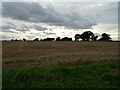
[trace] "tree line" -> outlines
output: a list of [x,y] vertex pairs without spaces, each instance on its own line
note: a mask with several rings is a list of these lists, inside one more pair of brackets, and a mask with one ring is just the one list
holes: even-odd
[[[92,32],[90,31],[86,31],[81,34],[77,34],[74,36],[75,40],[76,41],[80,41],[81,38],[81,41],[111,41],[111,38],[109,34],[105,33],[102,34],[100,39],[97,38],[100,37],[96,35]],[[38,38],[36,38],[32,40],[28,40],[24,38],[21,40],[14,39],[16,40],[12,39],[10,40],[13,41],[72,41],[72,38],[66,37],[62,38],[58,37],[56,39],[54,38],[47,38],[38,40],[40,39]]]
[[109,34],[105,33],[102,34],[100,39],[96,39],[99,37],[92,32],[90,31],[86,31],[84,32],[80,35],[81,34],[76,34],[75,37],[75,41],[79,40],[78,41],[80,40],[78,39],[82,39],[82,41],[111,41],[111,38]]

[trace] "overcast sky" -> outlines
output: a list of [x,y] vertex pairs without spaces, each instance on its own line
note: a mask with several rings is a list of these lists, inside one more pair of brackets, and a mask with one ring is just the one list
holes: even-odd
[[48,37],[53,37],[55,38],[59,36],[60,37],[70,37],[74,38],[74,35],[77,34],[81,34],[85,31],[91,31],[97,34],[107,33],[111,35],[111,37],[113,40],[117,40],[118,36],[118,3],[116,2],[99,2],[101,3],[95,2],[73,2],[57,2],[40,2],[42,3],[34,2],[3,2],[0,9],[2,9],[2,25],[0,25],[2,29],[2,39],[20,39],[24,38],[28,39],[32,39],[37,38],[42,39]]

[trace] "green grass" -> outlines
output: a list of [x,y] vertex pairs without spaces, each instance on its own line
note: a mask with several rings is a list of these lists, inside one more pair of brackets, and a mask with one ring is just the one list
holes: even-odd
[[118,84],[120,79],[118,73],[118,68],[120,64],[116,61],[105,61],[107,62],[102,62],[91,64],[76,65],[68,66],[59,66],[43,67],[39,67],[23,68],[11,69],[7,69],[3,71],[3,88],[120,88],[120,87]]

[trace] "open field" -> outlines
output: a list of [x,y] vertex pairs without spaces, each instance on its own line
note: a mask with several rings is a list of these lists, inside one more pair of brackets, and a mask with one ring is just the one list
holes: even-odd
[[94,61],[95,62],[111,60],[117,60],[118,56],[118,42],[3,42],[2,46],[3,52],[2,51],[3,57],[3,69],[6,68],[24,67],[35,66],[33,65],[42,66],[46,66],[60,64],[79,64],[82,62],[88,63]]
[[56,88],[78,87],[78,88],[83,87],[88,87],[88,88],[92,87],[99,88],[103,88],[108,87],[106,88],[112,87],[116,88],[119,87],[118,82],[119,77],[118,76],[118,64],[119,66],[118,59],[118,42],[41,42],[16,42],[12,41],[14,42],[3,42],[2,45],[2,52],[3,76],[3,87],[15,87],[16,85],[16,88],[21,87],[29,87]]

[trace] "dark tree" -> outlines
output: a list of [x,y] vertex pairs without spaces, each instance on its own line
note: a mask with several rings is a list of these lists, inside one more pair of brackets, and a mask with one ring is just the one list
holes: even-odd
[[46,38],[41,41],[54,41],[54,38]]
[[93,34],[91,37],[92,41],[97,41],[98,36],[97,36]]
[[40,41],[43,41],[41,38]]
[[85,31],[84,33],[80,35],[80,38],[84,41],[90,41],[91,36],[92,38],[93,32],[89,31]]
[[111,39],[109,34],[104,33],[100,36],[103,36],[98,40],[101,41],[110,41]]
[[40,41],[38,40],[40,39],[36,38],[32,41]]
[[24,39],[23,37],[23,41],[26,41],[25,37]]
[[62,41],[72,41],[72,38],[65,37],[60,40]]
[[14,39],[11,39],[11,41],[14,41]]
[[15,39],[15,41],[20,41],[16,39]]
[[80,37],[81,37],[80,34],[76,34],[74,38],[75,38],[75,41],[79,41]]
[[60,41],[61,40],[59,36],[58,38],[57,36],[56,41]]

